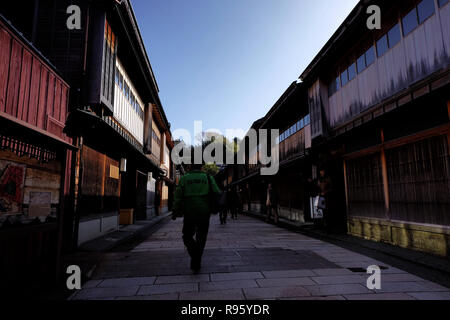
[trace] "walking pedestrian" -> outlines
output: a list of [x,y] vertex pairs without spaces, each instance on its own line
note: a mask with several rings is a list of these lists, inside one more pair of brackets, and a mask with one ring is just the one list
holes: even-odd
[[228,209],[227,202],[228,190],[225,188],[221,195],[219,203],[220,213],[220,221],[221,225],[223,225],[227,223],[227,219]]
[[322,203],[324,203],[324,207],[322,208],[323,216],[323,221],[326,232],[329,233],[332,231],[332,218],[330,212],[330,203],[331,205],[330,197],[332,190],[332,183],[330,178],[327,174],[325,169],[322,168],[319,173],[319,177],[317,180],[317,185],[319,189],[319,196],[323,199]]
[[272,183],[269,183],[268,185],[267,192],[266,201],[267,219],[268,223],[271,219],[272,211],[274,215],[274,221],[276,225],[278,222],[278,198],[275,190],[273,187]]
[[238,203],[237,195],[235,187],[233,187],[229,190],[228,194],[227,199],[229,209],[231,216],[232,219],[235,220],[237,219],[237,215]]
[[201,171],[202,165],[195,164],[191,166],[191,171],[181,178],[175,193],[174,206],[174,213],[172,219],[175,219],[180,216],[184,216],[183,231],[182,229],[184,243],[191,258],[191,268],[195,274],[201,269],[201,262],[208,235],[211,213],[216,213],[217,198],[220,193],[220,191],[213,177]]
[[243,214],[243,208],[244,194],[242,189],[240,188],[239,187],[237,194],[237,210],[238,214]]

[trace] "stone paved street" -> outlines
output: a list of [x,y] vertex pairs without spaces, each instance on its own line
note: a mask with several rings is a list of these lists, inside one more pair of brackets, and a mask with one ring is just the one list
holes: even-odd
[[[252,218],[240,216],[237,221],[231,221],[225,226],[220,226],[217,216],[213,216],[201,274],[193,275],[189,268],[189,258],[181,239],[182,220],[168,222],[145,241],[128,251],[105,253],[91,280],[84,284],[83,289],[72,295],[71,299],[80,300],[90,299],[157,300],[247,300],[270,299],[329,300],[378,300],[450,299],[450,289],[423,279],[360,254],[271,225]],[[370,265],[382,266],[382,290],[369,290],[366,286],[367,275],[364,271]]]

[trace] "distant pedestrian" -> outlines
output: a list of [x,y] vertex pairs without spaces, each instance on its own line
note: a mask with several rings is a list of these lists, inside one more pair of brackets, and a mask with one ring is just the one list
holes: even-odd
[[221,225],[223,225],[227,223],[228,208],[227,201],[228,192],[227,188],[225,188],[220,197],[219,203],[220,213],[220,221]]
[[201,171],[202,165],[191,165],[191,171],[181,178],[175,193],[173,220],[180,216],[184,216],[183,232],[183,240],[191,259],[191,268],[196,274],[201,268],[201,261],[207,239],[207,235],[209,230],[210,218],[211,213],[215,213],[216,202],[220,191],[213,177]]
[[277,194],[274,188],[273,187],[272,183],[269,183],[268,185],[266,197],[267,222],[268,220],[268,223],[271,219],[272,211],[274,215],[274,221],[276,225],[278,222],[278,199]]
[[331,178],[327,174],[325,169],[321,169],[319,173],[319,177],[317,180],[317,186],[319,190],[319,197],[321,198],[319,201],[324,204],[322,208],[324,227],[328,233],[332,231],[332,219],[330,210],[332,186]]
[[237,219],[238,201],[238,198],[237,193],[235,187],[233,187],[229,190],[228,194],[227,199],[228,206],[230,213],[232,219],[235,220]]
[[238,214],[243,214],[243,209],[244,197],[244,193],[242,189],[240,187],[237,193],[237,210]]

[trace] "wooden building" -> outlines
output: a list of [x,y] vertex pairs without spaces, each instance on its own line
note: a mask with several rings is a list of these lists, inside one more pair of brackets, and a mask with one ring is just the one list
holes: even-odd
[[[267,212],[265,206],[268,183],[272,184],[278,196],[278,208],[279,216],[290,221],[302,223],[310,219],[308,191],[305,187],[311,175],[311,166],[308,155],[308,151],[311,147],[309,112],[306,89],[301,83],[293,82],[264,117],[254,122],[251,129],[258,131],[263,130],[279,130],[279,137],[277,141],[277,147],[267,153],[279,162],[279,172],[273,176],[261,176],[261,161],[262,143],[258,140],[257,144],[252,146],[248,138],[251,134],[247,134],[240,147],[246,149],[245,165],[230,165],[223,168],[219,174],[218,178],[220,185],[235,187],[241,194],[244,204],[244,210],[261,213]],[[270,149],[270,142],[267,148]]]
[[[333,181],[335,202],[333,209],[342,224],[347,224],[349,234],[441,255],[448,256],[450,252],[450,160],[449,156],[450,140],[450,92],[449,88],[450,70],[450,6],[448,0],[400,0],[396,1],[361,1],[302,74],[301,78],[308,89],[308,97],[311,117],[312,151],[315,164],[326,168]],[[372,4],[380,5],[382,15],[382,30],[370,30],[366,27],[367,7]]]
[[[68,247],[73,248],[119,228],[119,224],[129,224],[141,219],[147,219],[156,214],[155,206],[163,206],[158,199],[165,194],[164,206],[168,207],[169,192],[167,185],[170,181],[170,163],[164,163],[167,168],[160,167],[171,144],[170,128],[158,94],[159,90],[138,26],[130,1],[101,0],[97,1],[81,0],[27,0],[28,6],[23,4],[12,4],[5,8],[8,18],[20,25],[21,29],[61,72],[63,77],[70,85],[70,112],[66,130],[80,150],[73,159],[73,183],[74,203],[71,218],[73,233]],[[66,8],[74,4],[80,8],[81,23],[79,29],[71,29],[66,26],[69,15]]]
[[39,281],[51,283],[57,279],[64,231],[65,216],[64,206],[69,202],[71,153],[75,148],[71,145],[72,141],[63,131],[68,113],[68,100],[69,86],[56,69],[17,29],[0,14],[0,270],[2,277],[0,288],[11,287],[21,288],[24,283],[30,287]]

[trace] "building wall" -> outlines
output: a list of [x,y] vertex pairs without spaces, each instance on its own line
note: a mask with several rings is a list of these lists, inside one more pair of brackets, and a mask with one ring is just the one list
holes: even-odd
[[108,213],[118,213],[118,201],[120,194],[119,161],[84,144],[82,152],[83,157],[82,174],[81,180],[82,184],[81,188],[82,192],[79,205],[81,214],[85,216]]
[[[358,68],[358,58],[363,51],[348,52],[347,55],[356,57],[348,63],[337,66],[334,74],[341,77],[341,82],[338,90],[333,89],[329,98],[323,97],[322,105],[327,116],[327,123],[334,128],[346,122],[362,112],[415,83],[425,78],[437,70],[450,67],[450,35],[449,31],[450,25],[450,7],[448,3],[441,8],[438,7],[438,0],[425,0],[434,2],[435,8],[435,13],[417,26],[411,33],[407,34],[404,30],[402,20],[406,12],[389,23],[396,23],[401,40],[397,43],[393,42],[385,53],[379,56],[381,46],[376,38],[371,45],[375,52],[375,61],[360,72],[356,72],[356,77],[343,86],[342,75],[348,71],[347,67]],[[327,88],[337,79],[333,77],[329,84],[324,84]],[[317,90],[313,85],[310,90],[310,96],[313,96],[312,91]],[[315,103],[319,104],[317,91],[314,95],[316,99]],[[392,29],[385,31],[389,39],[389,33]]]
[[55,72],[20,39],[14,35],[0,22],[0,111],[4,112],[38,128],[45,130],[69,142],[72,142],[63,132],[68,112],[68,95],[69,87],[67,83]]

